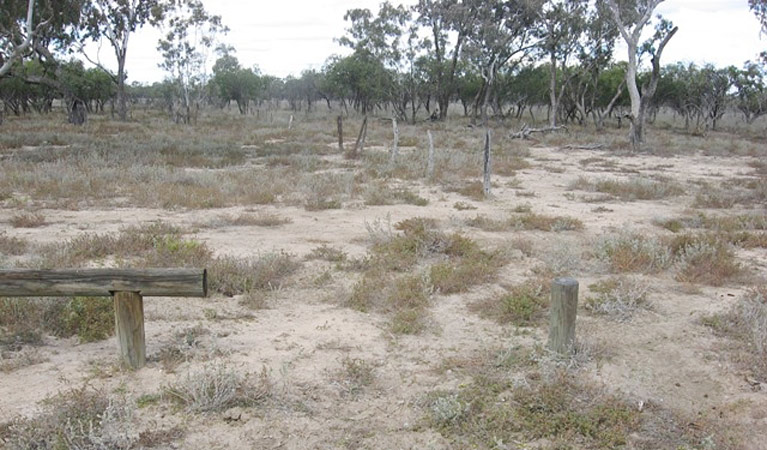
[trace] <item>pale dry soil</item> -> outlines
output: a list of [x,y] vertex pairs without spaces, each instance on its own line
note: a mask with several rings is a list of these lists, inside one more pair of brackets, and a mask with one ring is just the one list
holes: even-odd
[[[433,297],[428,330],[417,336],[392,336],[382,315],[355,311],[340,305],[357,275],[335,269],[331,262],[311,261],[284,286],[267,293],[268,309],[250,310],[240,305],[237,298],[146,298],[147,355],[153,355],[179,331],[199,324],[210,330],[209,347],[240,372],[257,374],[265,367],[272,381],[273,398],[261,407],[246,408],[238,421],[225,420],[222,413],[189,415],[162,403],[136,410],[137,421],[154,430],[182,424],[187,432],[172,448],[209,449],[290,448],[451,448],[448,440],[424,424],[423,397],[435,389],[453,389],[469,381],[461,371],[442,370],[446,358],[469,358],[489,349],[546,343],[546,327],[522,329],[485,320],[467,309],[469,304],[499,291],[499,285],[484,285],[464,294]],[[341,209],[309,212],[301,208],[276,205],[185,211],[135,208],[70,210],[40,210],[49,224],[38,228],[11,228],[8,219],[21,211],[11,208],[0,209],[0,230],[38,244],[65,240],[81,233],[118,231],[121,227],[161,220],[194,231],[191,236],[207,243],[218,255],[255,256],[280,249],[301,258],[323,243],[355,256],[365,255],[370,245],[366,223],[393,223],[415,216],[436,218],[443,229],[471,234],[486,248],[506,247],[513,238],[530,239],[535,250],[532,257],[513,252],[511,262],[501,271],[500,285],[525,279],[549,246],[568,244],[587,255],[596,237],[625,227],[653,234],[668,233],[652,224],[654,218],[679,216],[692,204],[693,194],[652,201],[585,203],[579,190],[566,198],[568,184],[580,176],[626,179],[636,173],[670,177],[684,185],[703,180],[711,182],[748,173],[751,158],[614,156],[609,153],[532,147],[530,168],[517,172],[520,188],[507,186],[508,178],[495,177],[494,199],[478,202],[424,183],[409,187],[431,201],[426,207],[406,205],[381,206],[347,205]],[[652,310],[640,312],[630,323],[617,323],[579,312],[578,338],[599,348],[600,354],[580,368],[598,383],[633,400],[639,408],[649,401],[691,415],[712,413],[749,433],[743,436],[745,448],[767,448],[767,390],[754,390],[738,367],[720,353],[721,340],[699,322],[702,316],[727,309],[745,288],[740,284],[719,287],[685,286],[667,272],[650,276]],[[80,345],[73,339],[48,338],[39,350],[48,361],[0,374],[0,423],[20,415],[35,415],[42,399],[87,381],[92,386],[124,392],[131,399],[155,393],[205,363],[192,359],[169,373],[156,361],[135,372],[118,368],[115,339]],[[462,225],[464,220],[480,214],[497,218],[506,217],[513,208],[527,202],[535,213],[577,217],[584,222],[585,230],[556,233],[536,231],[485,232]],[[276,213],[293,221],[277,227],[231,226],[212,228],[200,226],[225,214],[236,215],[245,211]],[[344,358],[357,358],[374,367],[374,383],[352,393],[345,389],[339,374]],[[584,256],[572,275],[580,280],[582,298],[589,295],[587,286],[608,274],[595,261]],[[767,255],[762,248],[739,254],[739,259],[757,279],[766,275]],[[610,167],[583,166],[578,161],[595,156],[615,164]],[[319,288],[311,281],[329,269],[332,280]],[[452,206],[459,201],[476,206],[476,210],[459,211]],[[738,210],[710,211],[711,214],[737,214]],[[557,174],[543,167],[563,169]],[[608,209],[592,213],[597,205]],[[522,190],[535,196],[519,196]]]

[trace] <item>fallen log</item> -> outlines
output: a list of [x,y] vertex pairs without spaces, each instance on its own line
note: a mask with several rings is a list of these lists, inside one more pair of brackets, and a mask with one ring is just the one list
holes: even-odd
[[561,147],[560,146],[560,150],[597,150],[606,148],[605,144],[595,143],[591,144],[571,144]]
[[529,139],[531,135],[535,133],[539,133],[543,134],[558,131],[563,130],[567,132],[568,128],[565,126],[552,126],[541,128],[530,128],[527,124],[523,124],[522,128],[517,132],[510,135],[510,139]]

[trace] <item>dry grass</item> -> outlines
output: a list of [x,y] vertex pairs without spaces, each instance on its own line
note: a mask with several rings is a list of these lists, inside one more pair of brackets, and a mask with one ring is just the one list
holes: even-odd
[[[470,370],[472,380],[453,391],[434,391],[423,401],[427,424],[448,439],[452,448],[493,448],[510,443],[523,446],[545,442],[548,448],[620,448],[624,447],[649,449],[662,448],[695,448],[705,435],[711,440],[718,429],[713,426],[688,431],[682,420],[655,404],[646,404],[641,409],[628,399],[566,372],[558,371],[547,377],[534,369],[523,378],[507,376],[511,365],[518,370],[525,358],[513,357],[499,360],[487,358],[476,363]],[[669,433],[658,432],[658,415],[665,417],[662,423]]]
[[389,205],[397,204],[401,203],[419,206],[425,206],[429,204],[428,200],[420,196],[405,188],[392,189],[383,181],[374,181],[366,185],[362,194],[365,204],[370,206]]
[[676,279],[683,282],[700,283],[715,286],[719,286],[736,277],[742,273],[742,267],[736,260],[730,243],[714,234],[686,234],[675,236],[670,244],[671,250],[676,258],[678,267]]
[[465,202],[460,201],[455,203],[454,203],[453,207],[457,210],[460,211],[471,210],[475,210],[478,208],[474,206]]
[[399,334],[418,334],[426,328],[428,313],[427,309],[430,299],[429,287],[422,276],[394,276],[381,270],[374,269],[366,271],[361,280],[353,286],[352,292],[346,304],[351,308],[362,311],[373,311],[386,314],[390,320],[389,326],[392,333]]
[[583,305],[586,309],[596,314],[603,315],[612,320],[620,322],[628,322],[637,311],[651,308],[648,298],[649,286],[644,282],[636,278],[626,277],[612,277],[589,286],[589,290],[597,295],[586,299]]
[[237,216],[222,216],[216,221],[216,225],[220,224],[234,226],[245,226],[272,227],[276,227],[287,224],[292,223],[292,219],[272,213],[262,212],[255,214],[243,213]]
[[49,360],[49,358],[41,353],[37,348],[24,348],[17,351],[0,351],[0,372],[9,373],[24,367],[35,365]]
[[210,280],[210,289],[227,296],[251,293],[259,290],[278,289],[288,276],[296,272],[301,265],[293,256],[283,252],[265,254],[256,258],[239,258],[223,256],[211,261],[209,266]]
[[310,253],[306,255],[305,259],[310,260],[318,259],[327,261],[329,262],[342,263],[347,260],[348,254],[340,249],[324,244],[323,245],[313,248]]
[[125,449],[135,447],[138,441],[132,430],[132,410],[124,399],[108,396],[103,392],[85,387],[69,390],[46,400],[42,414],[30,419],[20,418],[10,423],[5,430],[0,431],[0,440],[7,449],[96,449]]
[[333,382],[340,387],[342,395],[355,397],[361,394],[366,389],[373,385],[375,381],[375,366],[366,360],[357,358],[352,358],[345,356],[341,361],[341,367],[335,373],[333,377]]
[[725,312],[704,318],[703,322],[714,329],[718,334],[729,337],[741,344],[732,355],[739,363],[746,368],[763,383],[767,383],[767,286],[761,285],[753,288],[746,292],[731,309]]
[[272,386],[265,368],[254,380],[252,376],[242,375],[224,363],[219,363],[206,364],[199,370],[191,371],[184,377],[172,385],[168,386],[164,389],[165,395],[181,404],[188,411],[194,413],[220,412],[235,406],[254,406],[262,403],[271,396]]
[[[365,262],[362,277],[354,286],[346,305],[358,310],[383,312],[391,318],[391,332],[402,334],[412,334],[420,332],[427,326],[427,309],[431,292],[446,294],[463,292],[473,286],[494,280],[500,268],[507,260],[499,253],[482,251],[474,241],[458,234],[448,235],[436,229],[436,221],[417,217],[398,222],[395,226],[402,234],[378,231],[371,234],[377,238]],[[425,274],[411,275],[412,269],[418,264],[423,265],[434,259],[442,261],[430,266]]]
[[521,215],[515,215],[503,220],[493,219],[483,215],[478,215],[465,221],[466,225],[494,232],[516,230],[535,230],[557,232],[564,231],[583,230],[583,224],[580,220],[575,218],[562,216],[549,216],[527,212]]
[[78,336],[81,342],[91,342],[105,339],[114,333],[114,323],[113,300],[108,297],[41,298],[20,298],[6,297],[0,299],[0,344],[14,346],[26,344],[36,344],[42,342],[42,336],[47,334],[60,337]]
[[18,237],[9,236],[4,232],[0,232],[0,255],[16,256],[24,254],[27,250],[29,246],[28,241]]
[[632,178],[624,181],[611,179],[599,179],[595,181],[590,180],[584,177],[579,177],[577,180],[570,184],[569,189],[574,190],[583,190],[593,192],[597,192],[611,195],[624,201],[647,200],[656,200],[680,195],[684,193],[684,189],[676,183],[668,179],[653,179],[641,177]]
[[501,324],[506,324],[510,323],[517,326],[529,326],[537,324],[542,318],[549,303],[549,285],[541,279],[529,279],[523,283],[507,288],[505,294],[484,299],[471,305],[470,309],[482,317],[493,320]]
[[657,238],[649,237],[628,230],[624,230],[619,233],[608,235],[598,240],[595,247],[595,255],[600,260],[613,272],[633,272],[656,273],[669,267],[673,260],[671,250]]
[[44,215],[38,213],[30,214],[26,213],[17,214],[12,216],[9,222],[14,228],[34,228],[43,226],[47,224],[46,220]]

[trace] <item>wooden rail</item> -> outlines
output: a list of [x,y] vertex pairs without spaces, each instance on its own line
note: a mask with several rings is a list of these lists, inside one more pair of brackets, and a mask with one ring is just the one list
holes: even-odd
[[38,296],[112,296],[114,300],[116,333],[122,359],[129,366],[136,369],[143,367],[146,361],[143,304],[143,296],[207,297],[207,271],[203,269],[147,269],[143,270],[123,269],[38,270],[13,270],[0,270],[0,296],[11,297]]

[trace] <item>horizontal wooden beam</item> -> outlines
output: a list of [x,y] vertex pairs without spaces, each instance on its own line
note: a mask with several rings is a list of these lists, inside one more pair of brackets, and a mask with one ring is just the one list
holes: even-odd
[[21,297],[38,296],[109,296],[117,292],[136,292],[143,296],[202,297],[207,296],[207,271],[203,269],[173,269],[88,269],[66,270],[24,270],[18,269],[0,270],[0,296],[17,296]]

